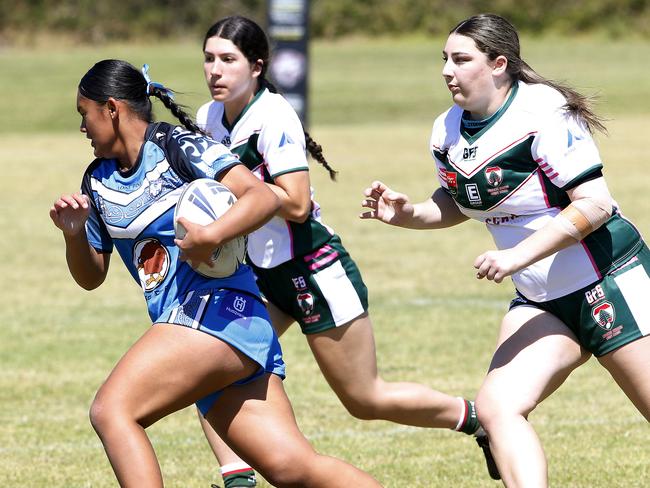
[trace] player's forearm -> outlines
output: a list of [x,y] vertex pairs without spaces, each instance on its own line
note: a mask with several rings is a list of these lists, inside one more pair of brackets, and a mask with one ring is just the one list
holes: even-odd
[[515,249],[524,260],[524,267],[553,254],[575,243],[579,242],[606,222],[612,214],[611,198],[608,192],[596,191],[586,191],[594,188],[603,189],[604,181],[601,177],[600,181],[594,180],[578,187],[570,195],[575,200],[543,227],[518,244]]
[[461,213],[457,205],[445,191],[439,188],[433,194],[431,198],[423,202],[413,205],[413,213],[408,223],[405,227],[416,229],[437,229],[451,227],[465,221],[469,218]]
[[207,226],[208,234],[208,240],[217,247],[235,238],[249,233],[259,228],[271,219],[279,207],[279,199],[264,185],[256,185],[248,188],[239,195],[238,199],[223,216]]
[[77,234],[72,236],[64,235],[66,247],[66,259],[69,270],[72,276],[79,286],[87,290],[91,290],[96,288],[102,284],[107,274],[107,269],[108,259],[104,256],[96,252],[88,243],[85,232],[82,231]]
[[276,215],[286,220],[299,223],[305,222],[309,216],[311,211],[311,200],[308,187],[306,193],[292,196],[283,188],[275,184],[267,183],[268,188],[271,189],[278,198],[280,202]]

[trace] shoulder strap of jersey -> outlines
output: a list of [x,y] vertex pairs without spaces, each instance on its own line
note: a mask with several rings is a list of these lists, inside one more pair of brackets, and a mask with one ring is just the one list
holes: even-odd
[[187,159],[185,155],[173,134],[176,126],[170,124],[165,122],[159,122],[149,126],[148,133],[144,138],[150,141],[161,147],[166,156],[168,162],[176,174],[185,182],[190,182],[195,179],[189,167]]

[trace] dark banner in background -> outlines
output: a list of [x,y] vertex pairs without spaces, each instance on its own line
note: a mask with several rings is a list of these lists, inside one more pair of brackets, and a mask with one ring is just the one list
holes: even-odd
[[308,125],[308,70],[309,66],[308,49],[309,0],[268,0],[268,15],[267,22],[269,35],[273,48],[273,53],[270,70],[270,77],[280,93],[282,93],[296,111],[305,127]]

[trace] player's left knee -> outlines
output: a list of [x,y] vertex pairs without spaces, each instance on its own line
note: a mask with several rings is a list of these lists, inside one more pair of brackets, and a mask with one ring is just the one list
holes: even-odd
[[341,399],[341,401],[348,412],[354,417],[361,420],[373,420],[381,418],[380,400],[378,396],[371,393],[367,393],[362,395],[349,396]]

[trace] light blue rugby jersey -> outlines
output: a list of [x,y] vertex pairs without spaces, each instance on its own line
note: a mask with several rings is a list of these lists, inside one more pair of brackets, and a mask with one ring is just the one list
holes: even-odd
[[174,300],[191,290],[218,288],[237,289],[260,296],[250,267],[243,265],[230,277],[216,279],[206,278],[198,274],[186,263],[179,260],[179,249],[174,243],[173,217],[176,203],[183,189],[189,181],[204,177],[217,179],[222,172],[240,162],[226,147],[209,138],[166,123],[151,123],[145,132],[145,140],[134,168],[126,172],[119,172],[118,161],[110,159],[96,159],[85,172],[82,184],[82,192],[91,198],[91,211],[85,227],[89,244],[101,253],[110,253],[115,247],[132,276],[142,287],[151,319],[155,321]]

